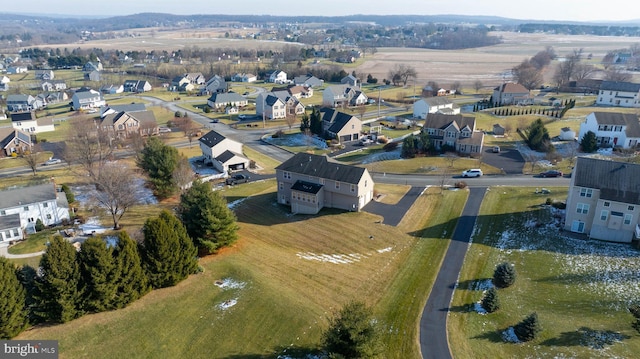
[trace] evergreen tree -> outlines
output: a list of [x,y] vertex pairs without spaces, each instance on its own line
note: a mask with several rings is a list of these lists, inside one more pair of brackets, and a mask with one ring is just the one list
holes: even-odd
[[9,339],[15,336],[21,332],[26,328],[28,321],[26,306],[26,293],[25,289],[18,279],[17,273],[14,264],[4,257],[0,257],[0,286],[1,290],[0,299],[0,339]]
[[45,321],[63,323],[81,316],[80,304],[82,299],[82,294],[80,288],[80,274],[78,262],[76,258],[77,252],[73,245],[59,236],[54,236],[40,261],[39,275],[36,279],[36,289],[34,295],[35,304],[34,313],[37,317]]
[[542,329],[538,320],[537,313],[534,312],[519,323],[514,326],[514,331],[516,335],[519,340],[525,342],[533,340]]
[[340,311],[336,317],[330,319],[330,325],[328,330],[323,333],[323,344],[330,357],[339,358],[374,358],[380,352],[380,334],[373,317],[372,310],[359,302],[351,302],[344,306]]
[[430,138],[428,132],[424,131],[423,131],[419,134],[417,150],[422,153],[426,154],[430,152],[434,149]]
[[549,152],[553,148],[548,131],[539,117],[538,119],[529,126],[527,130],[527,143],[531,149],[544,152]]
[[588,131],[583,137],[580,143],[581,148],[583,152],[590,153],[596,152],[598,148],[597,142],[597,138],[595,133],[591,131]]
[[516,279],[516,273],[515,268],[512,264],[506,263],[501,263],[495,269],[493,277],[493,281],[494,285],[498,288],[506,288],[514,284]]
[[157,218],[148,219],[143,227],[144,239],[141,253],[142,263],[152,288],[160,288],[172,286],[185,279],[188,275],[196,272],[197,268],[196,249],[182,224],[177,218],[167,211],[163,211]]
[[81,245],[81,249],[78,255],[81,279],[81,283],[84,299],[82,304],[86,312],[100,312],[113,309],[114,307],[113,303],[116,293],[116,274],[117,268],[113,260],[113,250],[107,247],[106,243],[103,239],[96,237],[90,237]]
[[633,316],[634,318],[634,322],[632,323],[632,327],[638,332],[640,333],[640,305],[636,304],[632,304],[628,309]]
[[498,310],[500,307],[497,290],[492,286],[485,294],[481,302],[482,308],[486,310],[488,313],[492,313]]
[[210,184],[199,181],[194,181],[191,187],[181,195],[181,199],[178,211],[179,216],[189,235],[193,240],[201,253],[211,254],[216,252],[219,248],[230,245],[237,240],[237,232],[238,228],[235,215],[228,207],[226,201],[217,191],[213,191]]
[[35,307],[35,303],[34,294],[36,290],[35,283],[37,276],[37,272],[32,266],[24,265],[16,272],[18,279],[22,285],[25,289],[26,293],[26,298],[25,302],[27,310],[29,317],[29,322],[34,323],[38,322],[39,318],[35,317],[33,313]]
[[310,129],[313,134],[320,136],[322,136],[324,132],[323,127],[322,121],[322,117],[320,111],[315,107],[314,106],[310,119]]
[[118,243],[114,251],[114,261],[118,269],[115,282],[116,286],[116,292],[113,303],[115,308],[122,308],[140,298],[150,290],[147,278],[143,270],[138,248],[135,242],[130,238],[126,232],[123,231],[118,234]]
[[154,188],[155,194],[162,199],[168,197],[177,190],[177,186],[174,181],[173,175],[179,161],[179,153],[175,147],[165,145],[158,137],[151,137],[145,144],[138,161],[138,166],[147,173]]
[[414,158],[416,154],[417,150],[415,146],[416,141],[414,135],[410,135],[403,139],[403,140],[401,152],[401,157],[406,158]]
[[305,133],[308,131],[310,131],[310,120],[308,115],[306,114],[304,114],[301,119],[300,127],[300,131],[303,133]]

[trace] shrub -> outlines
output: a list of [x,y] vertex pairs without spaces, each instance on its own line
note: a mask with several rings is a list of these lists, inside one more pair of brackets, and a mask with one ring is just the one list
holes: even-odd
[[378,143],[385,144],[389,142],[389,141],[386,137],[382,136],[379,136],[377,139]]
[[398,143],[396,142],[388,142],[383,146],[383,150],[389,152],[387,151],[392,151],[396,149],[398,147]]
[[553,202],[551,198],[547,198],[545,203],[547,204],[545,205],[552,205]]
[[73,193],[69,187],[68,185],[64,184],[61,187],[62,191],[65,193],[67,200],[68,203],[70,204],[76,201]]
[[505,262],[498,265],[494,271],[493,280],[494,285],[499,288],[506,288],[514,284],[516,279],[516,273],[515,269],[513,265]]
[[463,189],[467,187],[467,183],[463,181],[459,181],[454,184],[455,189],[456,188]]
[[284,131],[280,130],[278,130],[273,136],[272,134],[272,138],[276,138],[283,137],[284,135]]
[[488,313],[492,313],[498,310],[500,307],[497,291],[495,287],[491,287],[485,294],[481,302],[482,308],[486,310]]
[[538,319],[537,313],[534,312],[518,324],[514,326],[514,331],[519,340],[525,342],[533,340],[536,336],[541,330],[541,328]]
[[45,229],[45,227],[41,219],[39,217],[36,222],[35,227],[36,232],[39,232]]

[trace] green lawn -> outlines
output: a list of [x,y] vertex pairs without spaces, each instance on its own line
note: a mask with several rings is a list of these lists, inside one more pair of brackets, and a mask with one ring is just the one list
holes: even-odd
[[[385,357],[418,358],[417,334],[419,317],[449,241],[440,240],[453,230],[452,218],[457,217],[466,197],[466,192],[428,193],[422,196],[398,228],[377,223],[380,217],[369,214],[326,210],[315,216],[292,216],[287,208],[275,204],[275,181],[235,186],[222,192],[234,205],[241,229],[239,243],[217,255],[200,259],[205,272],[192,276],[175,287],[154,291],[125,309],[86,316],[62,325],[35,328],[21,334],[17,339],[58,339],[60,344],[61,357],[85,357],[90,350],[92,358],[141,357],[239,358],[256,357],[274,358],[282,353],[311,352],[317,349],[322,331],[327,327],[328,317],[349,300],[362,300],[372,306],[384,329]],[[216,280],[234,285],[225,289],[216,285]],[[396,335],[396,328],[403,328],[402,335]]]
[[20,254],[33,253],[45,250],[46,249],[46,245],[50,240],[52,236],[58,233],[57,230],[53,230],[49,229],[36,233],[27,235],[26,239],[11,247],[7,250],[11,254]]
[[470,168],[481,168],[484,174],[501,174],[500,169],[488,165],[477,159],[456,157],[442,157],[438,156],[434,157],[418,157],[411,159],[404,159],[381,161],[374,162],[364,165],[370,172],[380,172],[404,174],[421,174],[442,175],[444,171],[447,176],[452,176],[459,175],[463,171]]
[[[552,211],[550,207],[542,206],[548,197],[557,200],[566,200],[567,188],[550,188],[552,193],[548,195],[538,195],[530,188],[493,187],[486,195],[460,278],[460,285],[455,294],[449,319],[449,338],[454,358],[497,358],[593,358],[597,357],[624,358],[636,357],[640,347],[640,337],[631,327],[632,318],[626,308],[629,303],[636,302],[640,279],[637,274],[640,269],[640,252],[629,245],[574,239],[557,229],[563,214]],[[481,299],[482,291],[477,289],[477,283],[491,278],[496,265],[505,261],[514,264],[518,274],[516,282],[512,287],[498,291],[502,309],[493,314],[481,315],[471,310],[471,305]],[[537,312],[543,329],[538,338],[527,344],[508,344],[503,342],[500,333],[533,312]]]

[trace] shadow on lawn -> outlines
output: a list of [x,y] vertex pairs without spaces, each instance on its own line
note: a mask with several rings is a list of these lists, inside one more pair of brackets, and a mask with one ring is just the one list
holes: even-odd
[[487,340],[493,343],[505,343],[504,339],[502,337],[502,333],[508,329],[506,328],[494,331],[487,331],[472,338],[475,339],[482,339]]
[[608,330],[596,330],[586,327],[582,327],[575,331],[561,333],[558,337],[548,339],[541,343],[541,345],[552,346],[582,346],[600,350],[606,347],[630,338],[630,336]]
[[609,281],[614,277],[616,281],[627,282],[637,282],[640,278],[640,273],[636,270],[629,269],[615,270],[595,270],[584,273],[564,273],[554,276],[550,276],[534,280],[538,282],[551,283],[560,285],[569,284],[584,283],[605,282]]
[[221,359],[259,359],[292,358],[306,358],[310,356],[318,356],[322,354],[317,348],[313,348],[296,346],[288,346],[284,347],[282,346],[274,349],[274,354],[241,354],[226,356]]

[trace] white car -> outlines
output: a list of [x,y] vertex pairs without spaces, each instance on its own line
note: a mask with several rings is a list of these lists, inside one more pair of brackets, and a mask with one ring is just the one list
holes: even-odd
[[43,164],[46,166],[50,165],[59,164],[62,162],[60,159],[54,158],[52,158],[48,160]]
[[471,177],[479,177],[483,175],[483,173],[481,169],[469,169],[462,172],[462,177],[466,178]]

